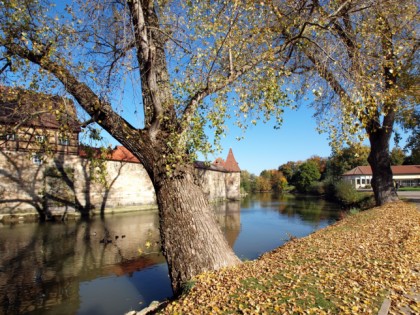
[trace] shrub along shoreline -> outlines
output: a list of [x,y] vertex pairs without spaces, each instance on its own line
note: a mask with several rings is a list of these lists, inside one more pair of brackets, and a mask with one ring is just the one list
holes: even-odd
[[292,240],[276,250],[265,254],[255,261],[246,262],[239,266],[201,275],[193,282],[192,288],[178,299],[169,303],[160,312],[164,314],[336,314],[377,314],[385,297],[391,300],[391,312],[399,313],[402,306],[410,307],[413,313],[420,313],[420,304],[406,296],[412,288],[420,289],[420,213],[414,205],[402,202],[397,202],[351,215],[333,225],[318,231],[304,238]]

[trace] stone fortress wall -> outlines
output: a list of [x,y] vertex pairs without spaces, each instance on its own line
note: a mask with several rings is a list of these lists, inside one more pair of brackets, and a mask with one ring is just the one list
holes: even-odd
[[[97,179],[97,173],[91,174],[91,160],[75,155],[56,155],[52,158],[46,158],[41,165],[35,165],[29,152],[0,151],[0,222],[12,218],[24,219],[32,216],[36,217],[39,209],[47,209],[54,215],[71,214],[84,211],[95,214],[142,210],[156,208],[156,200],[153,185],[142,165],[137,162],[116,161],[110,160],[105,162],[106,175],[103,180]],[[240,199],[240,172],[225,171],[221,168],[214,167],[210,168],[197,167],[197,176],[202,187],[210,201]]]

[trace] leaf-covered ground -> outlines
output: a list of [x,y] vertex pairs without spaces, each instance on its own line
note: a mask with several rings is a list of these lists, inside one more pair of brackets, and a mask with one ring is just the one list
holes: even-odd
[[420,294],[420,211],[410,204],[398,202],[349,216],[333,225],[301,239],[294,240],[254,261],[247,262],[237,267],[200,275],[190,292],[179,299],[167,305],[161,312],[165,314],[377,314],[385,298],[389,298],[391,302],[390,314],[400,314],[403,307],[410,307],[412,311],[406,314],[420,314],[420,303],[414,299],[407,297],[412,289]]

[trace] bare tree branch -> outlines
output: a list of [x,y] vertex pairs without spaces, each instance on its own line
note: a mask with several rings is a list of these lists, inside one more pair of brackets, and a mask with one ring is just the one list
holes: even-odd
[[141,137],[137,130],[119,115],[114,112],[110,104],[101,100],[87,85],[81,82],[68,70],[56,62],[52,61],[42,54],[36,54],[31,51],[16,44],[11,43],[5,46],[9,51],[9,52],[34,63],[53,74],[56,78],[62,82],[66,89],[78,102],[87,112],[92,118],[96,122],[106,130],[112,133],[117,140],[123,143],[127,137]]

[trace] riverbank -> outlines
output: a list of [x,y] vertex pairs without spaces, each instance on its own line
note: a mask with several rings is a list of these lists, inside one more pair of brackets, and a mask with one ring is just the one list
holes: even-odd
[[413,292],[420,292],[420,213],[414,205],[402,202],[398,202],[376,208],[349,216],[335,224],[301,239],[293,239],[280,248],[264,255],[260,259],[245,263],[239,266],[199,276],[189,293],[170,303],[160,312],[164,314],[262,314],[266,313],[295,314],[377,314],[386,299],[390,301],[390,313],[402,313],[405,308],[406,314],[420,313],[420,302],[412,296]]

